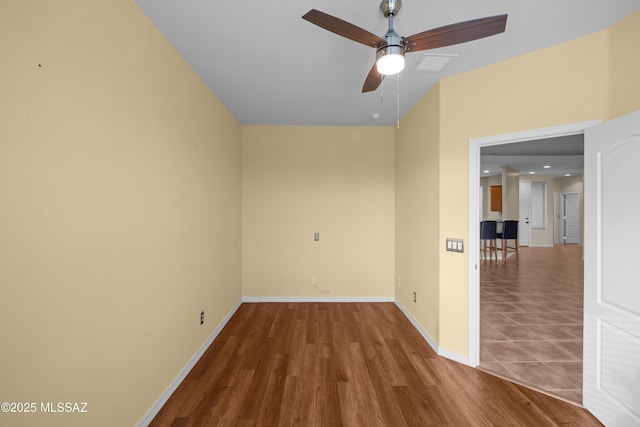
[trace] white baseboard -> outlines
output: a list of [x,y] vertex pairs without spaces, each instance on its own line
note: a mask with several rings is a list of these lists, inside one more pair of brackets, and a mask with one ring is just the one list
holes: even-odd
[[468,356],[461,355],[455,352],[439,347],[438,345],[420,325],[416,320],[404,307],[397,299],[394,302],[425,340],[438,355],[446,358],[466,365],[471,366],[470,361]]
[[468,356],[464,355],[442,348],[439,348],[438,355],[459,363],[472,367],[473,367]]
[[430,346],[436,353],[439,353],[439,347],[435,342],[429,335],[420,325],[415,319],[396,298],[395,303],[398,307],[421,335]]
[[182,382],[222,330],[243,302],[241,298],[227,314],[205,342],[201,346],[191,359],[179,373],[169,386],[152,407],[143,417],[138,424],[138,427],[148,426],[153,419]]
[[297,297],[284,297],[248,296],[244,296],[242,301],[248,303],[262,303],[266,302],[273,303],[271,302],[281,303],[304,302],[380,302],[394,302],[394,297],[316,297],[318,296],[308,297],[299,296]]

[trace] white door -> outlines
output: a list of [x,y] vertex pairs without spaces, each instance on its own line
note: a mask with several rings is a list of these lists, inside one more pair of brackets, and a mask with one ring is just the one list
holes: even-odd
[[563,193],[561,199],[561,226],[562,230],[561,235],[565,244],[576,244],[580,243],[581,232],[580,215],[580,193]]
[[519,184],[519,213],[518,234],[519,246],[529,246],[530,228],[530,182],[521,182]]
[[608,426],[640,426],[640,281],[638,272],[640,232],[637,222],[640,202],[640,111],[638,111],[585,131],[585,282],[583,397],[584,406]]

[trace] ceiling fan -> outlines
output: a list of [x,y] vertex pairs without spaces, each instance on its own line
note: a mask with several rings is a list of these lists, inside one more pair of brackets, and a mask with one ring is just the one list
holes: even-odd
[[402,0],[383,0],[380,5],[383,15],[388,18],[388,30],[383,38],[369,32],[355,25],[315,9],[310,10],[302,18],[331,32],[376,49],[376,61],[366,78],[362,89],[362,93],[376,90],[381,83],[384,76],[399,73],[404,67],[404,53],[431,49],[458,44],[490,36],[504,32],[506,26],[507,14],[499,15],[456,23],[418,33],[408,37],[400,37],[393,28],[393,19],[398,13],[402,5]]

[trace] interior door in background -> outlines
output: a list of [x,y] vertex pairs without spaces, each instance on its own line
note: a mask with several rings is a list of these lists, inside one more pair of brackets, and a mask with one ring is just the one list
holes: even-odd
[[562,193],[561,198],[561,234],[564,244],[579,244],[581,236],[580,209],[580,193]]

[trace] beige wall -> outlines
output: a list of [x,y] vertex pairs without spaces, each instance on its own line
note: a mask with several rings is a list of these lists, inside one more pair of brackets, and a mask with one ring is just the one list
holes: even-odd
[[[432,106],[432,114],[438,114],[438,134],[436,138],[422,139],[421,143],[429,146],[413,150],[431,151],[438,154],[438,215],[432,212],[397,223],[396,235],[400,235],[423,229],[425,224],[438,224],[438,258],[439,280],[434,283],[424,271],[415,279],[429,284],[430,294],[439,294],[438,313],[438,329],[426,327],[428,333],[437,337],[441,348],[463,355],[468,354],[468,294],[467,254],[446,253],[442,244],[446,237],[468,237],[468,148],[470,139],[602,118],[609,119],[640,107],[637,94],[640,87],[637,58],[630,60],[626,58],[640,43],[639,12],[611,29],[469,72],[441,80],[439,85],[426,95],[424,99],[432,99],[437,92],[438,103]],[[401,170],[406,166],[399,159],[409,159],[409,150],[400,142],[405,139],[414,140],[431,131],[432,124],[426,122],[402,127],[398,132],[396,150],[396,169]],[[427,186],[396,182],[396,193],[403,198],[399,203],[428,194]],[[413,169],[430,168],[436,160],[423,158],[409,163]],[[402,249],[407,257],[416,258],[420,253],[406,244]]]
[[[139,421],[240,298],[240,126],[131,0],[88,2],[84,0],[46,1],[0,1],[0,118],[0,323],[3,334],[0,355],[0,402],[88,402],[86,414],[0,414],[0,425],[131,426]],[[205,325],[199,325],[200,310],[207,312]]]
[[[133,425],[144,415],[242,295],[255,296],[395,296],[444,349],[467,355],[467,255],[444,252],[445,237],[467,238],[468,139],[598,118],[613,118],[640,107],[640,59],[632,53],[640,43],[640,12],[609,30],[440,81],[403,119],[400,128],[242,128],[131,0],[57,2],[32,0],[0,3],[0,117],[0,291],[0,323],[3,333],[0,361],[0,401],[88,402],[88,414],[2,414],[2,422],[13,425]],[[240,144],[245,165],[241,210]],[[329,294],[321,294],[310,284],[312,274]],[[206,324],[199,326],[199,311],[206,311]],[[241,224],[246,247],[241,255]],[[315,231],[320,232],[320,243],[311,241]]]
[[638,55],[638,47],[640,43],[640,12],[639,10],[608,30],[609,40],[609,53],[608,60],[610,64],[609,82],[610,96],[610,107],[609,118],[615,118],[636,110],[640,109],[640,61],[640,55]]
[[[440,228],[441,238],[452,235],[467,236],[468,188],[468,147],[470,139],[480,137],[583,121],[605,117],[608,113],[607,66],[607,38],[605,33],[598,33],[467,73],[441,80],[441,181],[446,187],[441,193],[440,208],[443,214]],[[460,354],[468,354],[467,313],[468,266],[467,254],[450,258],[440,266],[441,312],[440,346]]]
[[[377,297],[392,298],[394,294],[394,136],[392,127],[319,127],[243,126],[242,131],[242,165],[243,293],[249,297],[303,296],[308,297]],[[312,239],[315,232],[321,233],[317,242]],[[317,278],[317,286],[312,286],[312,276]]]
[[[411,314],[422,327],[436,342],[439,338],[439,267],[440,261],[439,247],[445,243],[440,241],[438,231],[439,217],[438,200],[440,196],[439,171],[439,147],[437,143],[439,139],[439,83],[416,104],[403,119],[396,133],[396,201],[396,243],[395,248],[396,270],[396,298]],[[416,303],[413,302],[413,292],[416,292]]]
[[520,175],[518,171],[508,166],[502,166],[502,184],[503,190],[502,195],[503,199],[502,204],[503,208],[502,217],[503,220],[519,220],[519,187]]

